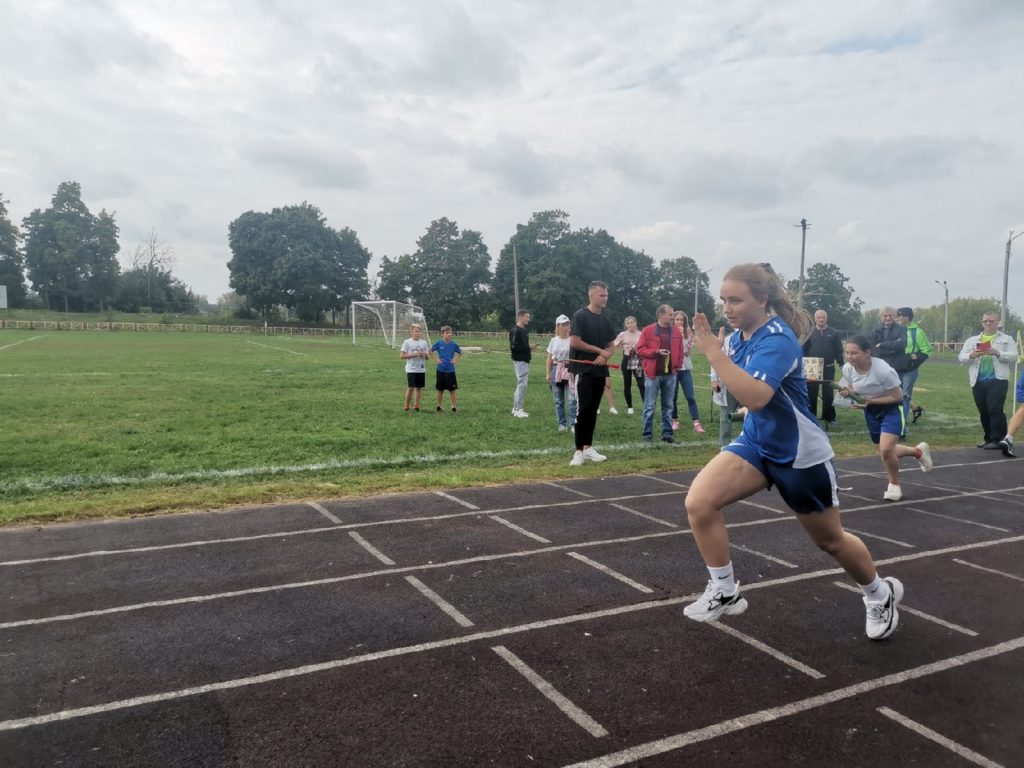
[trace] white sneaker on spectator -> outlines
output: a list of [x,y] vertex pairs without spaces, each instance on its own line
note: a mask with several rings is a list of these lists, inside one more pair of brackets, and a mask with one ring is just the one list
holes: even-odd
[[559,425],[558,427],[558,431],[560,432],[564,432],[568,429],[566,425]]
[[517,410],[513,412],[513,416],[519,418],[528,418],[529,414],[523,410]]
[[634,415],[634,410],[632,407],[628,407],[630,408],[627,408],[627,415]]
[[606,456],[597,452],[592,446],[583,449],[582,453],[585,459],[595,462],[601,462],[606,460]]
[[618,415],[618,413],[617,409],[613,406],[611,406],[609,410],[610,415]]
[[585,461],[584,452],[581,450],[576,450],[570,462],[570,466],[582,466]]

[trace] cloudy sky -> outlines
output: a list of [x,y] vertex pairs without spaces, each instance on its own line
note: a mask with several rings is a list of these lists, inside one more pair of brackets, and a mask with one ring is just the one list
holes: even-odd
[[[330,226],[354,228],[375,259],[411,252],[430,221],[443,216],[482,233],[494,259],[516,228],[538,210],[568,210],[573,227],[599,227],[657,260],[688,255],[715,278],[737,261],[769,260],[788,278],[799,274],[801,217],[809,220],[806,263],[838,263],[867,306],[941,304],[943,279],[954,296],[1000,297],[1007,232],[1024,230],[1024,4],[1018,0],[707,2],[412,0],[177,0],[0,0],[0,187],[15,222],[48,203],[61,180],[79,181],[89,208],[114,210],[121,229],[122,259],[153,228],[177,253],[176,275],[212,301],[229,289],[227,226],[239,214],[308,200],[322,209]],[[1020,238],[1010,272],[1009,304],[1024,310],[1024,242]]]

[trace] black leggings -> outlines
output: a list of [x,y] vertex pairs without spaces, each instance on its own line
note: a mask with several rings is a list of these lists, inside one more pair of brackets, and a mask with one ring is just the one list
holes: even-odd
[[644,377],[642,369],[630,370],[626,368],[624,362],[621,370],[623,381],[623,389],[627,408],[633,408],[632,391],[632,382],[635,378],[638,388],[641,404],[644,399]]

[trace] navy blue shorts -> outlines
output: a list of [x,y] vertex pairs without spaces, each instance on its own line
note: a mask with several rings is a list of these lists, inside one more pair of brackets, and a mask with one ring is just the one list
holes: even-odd
[[1018,407],[1024,404],[1024,372],[1022,372],[1017,382],[1015,390],[1016,394],[1016,400]]
[[832,459],[807,468],[795,468],[791,465],[779,464],[765,460],[755,448],[742,435],[722,449],[738,456],[748,462],[766,478],[769,488],[775,485],[783,499],[793,512],[803,514],[824,511],[839,505],[835,467]]
[[880,441],[880,434],[885,433],[900,436],[905,433],[905,412],[902,404],[886,404],[884,405],[868,405],[864,410],[865,420],[872,442],[877,445]]

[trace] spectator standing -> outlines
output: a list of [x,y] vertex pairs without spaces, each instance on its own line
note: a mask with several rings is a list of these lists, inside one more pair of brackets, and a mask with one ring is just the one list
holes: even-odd
[[836,422],[836,412],[834,406],[834,391],[831,385],[835,379],[836,367],[844,364],[842,341],[837,331],[828,324],[828,313],[820,308],[814,314],[814,327],[802,346],[803,356],[809,357],[823,358],[823,372],[821,381],[806,381],[811,414],[817,415],[817,406],[820,389],[821,393],[821,418],[828,428]]
[[622,348],[622,361],[621,370],[623,381],[623,390],[629,416],[634,414],[632,394],[632,383],[636,382],[641,401],[644,401],[644,373],[641,361],[635,350],[640,337],[636,317],[629,316],[624,319],[624,330],[618,334],[614,341],[615,345]]
[[969,380],[985,438],[976,447],[991,450],[1001,450],[1000,442],[1008,433],[1005,408],[1010,366],[1017,357],[1017,347],[1014,338],[998,330],[999,315],[991,310],[982,314],[983,331],[979,334],[972,336],[965,341],[958,356],[960,364],[969,363]]
[[911,307],[902,307],[897,310],[896,318],[897,322],[905,327],[907,334],[906,357],[904,365],[906,369],[901,375],[901,387],[907,413],[913,416],[912,423],[916,423],[923,414],[925,409],[913,403],[913,390],[920,371],[920,367],[931,355],[933,348],[923,329],[913,320],[914,314]]
[[410,329],[410,337],[404,341],[400,349],[400,358],[405,360],[405,368],[407,379],[407,387],[404,403],[404,411],[409,411],[411,403],[415,412],[420,412],[421,396],[422,390],[425,385],[425,359],[430,356],[429,346],[426,341],[422,339],[422,326],[418,324],[411,324]]
[[570,466],[579,466],[588,460],[597,462],[604,461],[607,457],[597,452],[593,447],[593,438],[596,427],[597,413],[608,376],[607,364],[614,351],[615,330],[604,312],[609,296],[607,285],[600,281],[593,281],[588,287],[588,305],[574,312],[571,325],[570,340],[573,359],[580,361],[570,363],[570,373],[576,376],[578,405],[575,439],[576,450],[570,462]]
[[710,383],[712,391],[712,399],[714,404],[719,407],[719,413],[720,429],[719,434],[720,444],[723,448],[732,441],[733,420],[742,421],[746,411],[738,412],[738,402],[721,380],[714,368],[710,369]]
[[[681,311],[675,311],[673,318],[675,326],[679,329],[682,338],[683,352],[683,360],[677,372],[677,386],[682,389],[687,402],[690,417],[692,420],[694,432],[705,433],[699,418],[699,411],[695,396],[692,372],[692,359],[691,352],[693,344],[693,336],[686,313]],[[677,431],[679,427],[678,412],[678,392],[675,392],[673,398],[672,429]]]
[[546,380],[551,389],[555,405],[556,419],[559,431],[564,431],[575,426],[577,411],[577,401],[574,381],[568,370],[568,360],[571,355],[569,335],[571,320],[562,313],[556,320],[555,333],[547,348],[546,373]]
[[461,348],[453,339],[453,330],[451,326],[445,325],[440,328],[441,338],[436,341],[431,348],[436,364],[436,378],[435,387],[437,391],[436,400],[436,412],[442,412],[443,393],[448,390],[451,410],[453,414],[457,412],[457,391],[458,387],[455,367],[461,358]]
[[661,398],[661,441],[668,443],[674,442],[671,412],[677,385],[676,374],[683,360],[682,337],[680,330],[675,326],[672,307],[663,303],[656,310],[656,322],[644,328],[640,335],[636,351],[642,361],[645,380],[643,413],[642,418],[642,440],[649,442],[653,440],[653,416],[659,393]]
[[526,310],[518,310],[516,325],[509,331],[509,338],[510,350],[517,382],[513,400],[512,416],[519,418],[525,418],[529,415],[524,409],[525,396],[528,388],[529,367],[533,351],[537,345],[530,343],[527,328],[531,318],[530,312]]
[[871,354],[872,358],[884,360],[900,374],[905,366],[897,360],[904,355],[907,343],[907,332],[905,327],[895,322],[895,310],[891,307],[884,307],[880,312],[880,325],[873,330],[870,338],[872,345]]

